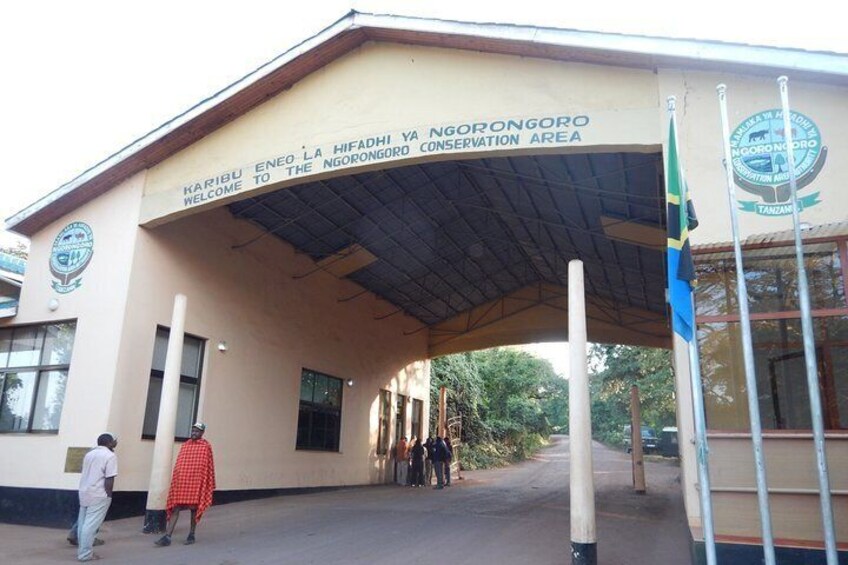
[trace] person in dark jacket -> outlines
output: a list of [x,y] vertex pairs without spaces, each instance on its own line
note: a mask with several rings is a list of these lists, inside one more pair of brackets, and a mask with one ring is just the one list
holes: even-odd
[[444,462],[447,456],[447,449],[444,440],[439,436],[437,436],[434,446],[433,453],[433,465],[436,473],[437,485],[433,489],[444,489]]
[[425,477],[427,485],[432,485],[433,471],[433,461],[434,441],[432,437],[428,437],[424,445],[426,451],[425,470]]
[[421,443],[420,439],[416,439],[415,443],[411,451],[412,471],[411,486],[418,487],[424,486],[424,463],[426,451],[424,447]]
[[451,486],[451,473],[450,466],[452,462],[453,454],[453,450],[450,438],[446,437],[444,440],[446,448],[446,456],[444,462],[445,486]]

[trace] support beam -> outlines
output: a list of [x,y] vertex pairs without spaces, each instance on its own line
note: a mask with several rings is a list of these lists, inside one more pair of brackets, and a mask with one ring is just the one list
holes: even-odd
[[164,532],[166,524],[166,503],[170,485],[178,401],[187,299],[182,293],[175,296],[160,399],[155,441],[143,531],[147,533]]
[[646,492],[641,429],[641,411],[639,389],[635,384],[631,386],[631,450],[633,486],[636,493],[643,494]]
[[569,362],[570,496],[570,518],[572,565],[597,565],[597,554],[591,428],[590,398],[588,378],[586,308],[584,287],[583,264],[578,260],[569,261],[568,285],[568,310]]
[[446,387],[442,386],[439,390],[439,414],[438,431],[437,435],[440,437],[445,438],[447,433],[446,426]]

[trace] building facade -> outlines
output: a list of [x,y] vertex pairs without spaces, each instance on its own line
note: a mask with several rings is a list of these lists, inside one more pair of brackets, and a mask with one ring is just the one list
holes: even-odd
[[234,497],[292,489],[382,483],[391,479],[391,447],[399,435],[420,435],[428,429],[430,357],[496,345],[566,339],[565,264],[576,257],[586,264],[589,340],[674,348],[684,494],[695,551],[702,540],[686,351],[670,332],[664,295],[665,206],[663,156],[668,146],[667,96],[677,96],[680,152],[701,224],[691,235],[701,280],[698,304],[716,530],[724,551],[745,555],[760,542],[738,323],[716,84],[727,83],[745,244],[775,535],[784,555],[820,552],[822,536],[809,410],[805,395],[785,175],[776,76],[790,75],[806,241],[818,336],[833,498],[839,542],[848,544],[848,386],[844,332],[848,223],[842,182],[848,178],[848,106],[848,56],[513,26],[466,24],[354,13],[124,149],[7,221],[8,227],[32,239],[26,278],[15,313],[0,324],[0,449],[0,490],[8,508],[22,509],[38,496],[46,509],[71,505],[78,480],[73,463],[99,432],[110,429],[121,438],[121,472],[115,489],[137,503],[148,488],[174,296],[188,297],[174,450],[194,419],[203,418],[216,451],[219,490]]

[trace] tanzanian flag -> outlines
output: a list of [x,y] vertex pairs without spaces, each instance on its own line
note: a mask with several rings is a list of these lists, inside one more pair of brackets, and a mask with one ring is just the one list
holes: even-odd
[[[668,300],[672,313],[673,329],[687,341],[691,341],[694,333],[695,322],[692,304],[692,294],[696,277],[689,239],[689,231],[697,226],[697,220],[680,167],[678,154],[674,119],[671,118],[669,130],[669,144],[666,179],[667,222],[668,230],[667,248],[668,284]],[[685,214],[681,210],[681,204],[686,201]]]

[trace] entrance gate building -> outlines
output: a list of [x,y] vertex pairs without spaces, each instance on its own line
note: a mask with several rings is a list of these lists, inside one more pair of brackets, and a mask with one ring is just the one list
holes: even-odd
[[780,183],[767,185],[782,166],[772,145],[779,144],[777,74],[794,79],[797,135],[809,160],[803,197],[827,423],[827,441],[839,543],[848,544],[848,407],[846,199],[840,185],[848,176],[847,60],[837,55],[524,27],[456,23],[354,13],[112,156],[7,221],[9,228],[33,239],[27,274],[15,315],[0,324],[0,497],[14,510],[41,495],[60,508],[72,506],[77,479],[73,461],[106,428],[122,438],[118,499],[137,507],[148,487],[174,295],[187,296],[176,439],[185,438],[192,421],[202,416],[216,449],[220,496],[236,498],[286,489],[383,483],[392,479],[391,449],[398,420],[409,437],[414,405],[423,430],[429,413],[429,358],[503,344],[566,339],[568,260],[581,259],[586,275],[588,340],[674,349],[684,495],[693,541],[702,541],[688,370],[682,345],[673,341],[666,307],[664,153],[667,143],[666,96],[678,96],[681,154],[701,225],[691,236],[702,281],[698,295],[717,540],[738,556],[760,540],[735,305],[716,84],[728,83],[744,197],[739,203],[756,296],[755,325],[775,537],[784,552],[818,552],[822,541],[808,410],[804,403],[793,282],[785,260],[789,223]]

